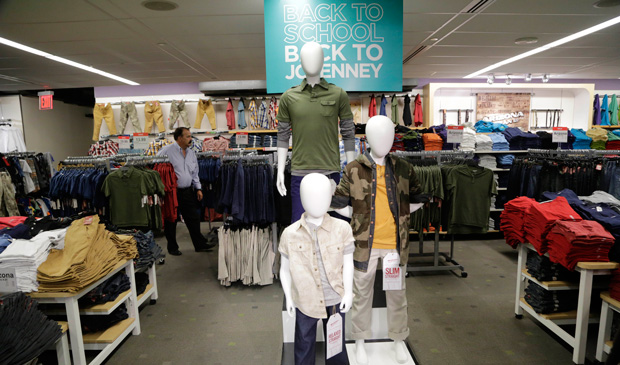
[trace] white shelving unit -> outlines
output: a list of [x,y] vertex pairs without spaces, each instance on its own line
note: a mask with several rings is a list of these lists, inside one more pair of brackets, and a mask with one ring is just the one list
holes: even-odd
[[596,352],[596,360],[602,362],[604,361],[605,354],[609,354],[613,343],[611,339],[611,331],[613,315],[613,311],[620,313],[620,302],[612,298],[608,292],[604,292],[600,294],[602,301],[602,305]]
[[[578,364],[584,364],[586,349],[588,324],[598,322],[598,318],[590,315],[590,307],[594,276],[603,275],[608,275],[620,265],[614,262],[582,262],[577,264],[576,271],[580,273],[579,283],[559,281],[552,281],[540,282],[529,275],[526,270],[527,250],[535,250],[533,246],[523,242],[518,248],[518,257],[515,308],[515,317],[521,319],[524,311],[530,315],[562,339],[573,348],[573,363]],[[567,312],[548,314],[539,314],[524,300],[524,285],[526,280],[547,290],[573,290],[578,289],[578,297],[577,310]],[[569,333],[560,325],[575,325],[575,334]]]
[[[118,264],[110,273],[91,284],[77,293],[66,293],[62,292],[54,293],[30,293],[29,295],[40,303],[51,304],[62,304],[67,317],[71,351],[74,364],[87,364],[84,350],[100,350],[99,354],[89,364],[101,364],[107,357],[129,334],[139,335],[141,331],[138,308],[139,302],[136,293],[135,276],[133,264],[133,260],[127,260]],[[84,309],[80,309],[78,300],[90,291],[117,273],[124,269],[130,281],[130,289],[122,294],[114,301]],[[126,304],[129,317],[104,331],[86,334],[82,334],[80,315],[108,315],[124,302]],[[151,296],[157,296],[156,283],[154,283],[155,289],[151,288]],[[153,277],[155,272],[153,265]]]

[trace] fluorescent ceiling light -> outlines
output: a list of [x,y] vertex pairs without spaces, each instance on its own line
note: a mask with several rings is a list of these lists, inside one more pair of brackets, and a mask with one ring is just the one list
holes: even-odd
[[488,72],[502,66],[545,51],[572,41],[601,30],[614,25],[620,23],[620,16],[619,16],[612,19],[563,38],[521,54],[489,66],[466,76],[463,78],[472,78]]
[[75,62],[70,60],[47,53],[31,47],[26,46],[16,42],[0,37],[0,44],[3,44],[12,47],[58,62],[87,71],[112,79],[131,85],[138,85],[140,84],[132,81],[109,73],[98,69]]

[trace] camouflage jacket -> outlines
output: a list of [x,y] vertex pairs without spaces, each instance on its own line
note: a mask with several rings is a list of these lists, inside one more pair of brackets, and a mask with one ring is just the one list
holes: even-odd
[[[336,190],[332,202],[332,208],[342,208],[348,205],[350,199],[353,210],[351,220],[352,229],[355,240],[354,265],[356,270],[366,272],[373,240],[375,215],[374,202],[376,191],[376,165],[369,153],[365,153],[346,166],[343,176]],[[388,155],[385,159],[386,170],[385,174],[389,205],[397,228],[397,249],[401,257],[400,266],[406,265],[408,258],[409,247],[408,232],[410,216],[410,197],[421,192],[420,186],[411,164],[400,158]]]

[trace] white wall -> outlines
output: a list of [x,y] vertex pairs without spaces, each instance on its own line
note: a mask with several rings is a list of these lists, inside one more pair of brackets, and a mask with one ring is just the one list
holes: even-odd
[[21,97],[21,102],[23,117],[26,146],[29,151],[44,152],[51,152],[57,163],[68,156],[82,156],[87,155],[91,142],[92,137],[93,119],[85,115],[91,113],[93,109],[70,104],[54,101],[54,110],[39,110],[38,97]]
[[23,133],[23,125],[21,109],[20,101],[20,97],[17,95],[13,95],[9,96],[0,96],[0,122],[2,118],[6,119],[11,119],[11,125],[22,130]]

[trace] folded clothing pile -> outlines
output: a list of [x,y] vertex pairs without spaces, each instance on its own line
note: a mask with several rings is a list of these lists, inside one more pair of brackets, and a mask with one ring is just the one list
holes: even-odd
[[540,139],[540,148],[545,149],[551,149],[556,150],[558,147],[558,143],[556,143],[552,142],[553,138],[552,134],[546,131],[539,131],[535,133],[538,135]]
[[[409,131],[403,135],[400,139],[403,149],[399,150],[410,151],[420,151],[424,150],[424,142],[422,134],[415,131]],[[395,142],[397,142],[396,139],[396,134],[395,137]],[[394,145],[393,148],[394,150]]]
[[539,281],[576,281],[580,278],[577,272],[568,270],[560,264],[551,262],[547,256],[541,256],[533,252],[528,250],[526,265],[528,273],[533,277]]
[[422,136],[424,144],[424,149],[426,150],[433,151],[437,151],[442,150],[443,146],[443,140],[440,135],[433,133],[424,133]]
[[17,280],[17,290],[24,292],[29,292],[36,291],[39,286],[37,279],[37,270],[46,260],[52,249],[56,247],[63,248],[67,229],[60,229],[51,231],[42,232],[31,239],[16,239],[11,242],[0,255],[0,268],[14,268]]
[[578,262],[608,262],[609,251],[615,241],[613,236],[608,232],[597,222],[587,220],[577,221],[559,221],[555,222],[547,235],[549,257],[552,262],[559,263],[568,269],[572,271]]
[[529,283],[525,290],[525,300],[537,313],[548,314],[559,312],[564,312],[577,309],[578,300],[578,292],[574,290],[553,291],[547,290],[534,283]]
[[616,150],[620,149],[620,135],[619,135],[613,132],[620,132],[620,131],[609,131],[607,135],[608,139],[604,149],[611,150]]
[[497,163],[497,167],[500,168],[511,168],[513,164],[515,159],[515,155],[511,154],[500,154],[496,156]]
[[459,150],[470,151],[474,151],[476,146],[476,132],[471,128],[465,127],[463,130],[463,140],[459,147]]
[[483,155],[479,155],[479,166],[491,169],[493,169],[497,168],[497,163],[496,156],[488,154],[481,154]]
[[493,142],[491,138],[487,135],[483,134],[476,134],[476,150],[479,151],[491,151],[493,148]]
[[57,322],[48,319],[37,307],[37,302],[20,292],[0,296],[0,349],[0,364],[24,364],[38,357],[46,350],[54,345],[62,336],[62,331]]
[[488,135],[492,142],[493,143],[492,148],[493,151],[507,151],[511,148],[509,148],[509,144],[505,137],[502,133],[493,133]]
[[620,301],[620,269],[617,269],[612,272],[609,288],[609,292],[611,297],[616,300]]
[[45,261],[38,268],[39,292],[66,292],[75,293],[109,273],[120,263],[137,256],[137,248],[133,239],[121,239],[114,234],[106,230],[104,225],[99,224],[99,217],[95,215],[74,221],[67,230],[65,238],[65,245],[63,250],[52,250]]
[[86,308],[116,300],[120,294],[128,290],[130,290],[131,286],[129,278],[124,272],[119,272],[108,279],[87,293],[78,300],[80,307]]
[[119,306],[111,313],[108,315],[88,315],[80,316],[80,320],[83,333],[91,333],[96,332],[103,331],[109,328],[115,324],[129,317],[127,311],[126,305],[124,303]]
[[540,138],[536,134],[528,133],[522,131],[518,128],[510,127],[502,132],[509,144],[509,150],[520,150],[535,149],[540,147]]
[[570,130],[573,135],[574,135],[575,139],[575,140],[572,145],[572,149],[590,149],[592,138],[591,138],[585,134],[587,133],[582,129],[578,129],[574,128]]
[[593,140],[590,147],[591,149],[604,150],[606,149],[606,144],[608,140],[608,134],[607,130],[600,128],[590,128],[585,134]]
[[515,248],[519,245],[517,244],[526,242],[525,237],[525,233],[523,228],[524,224],[524,216],[527,209],[532,205],[537,203],[534,199],[523,196],[511,200],[504,205],[504,209],[501,213],[500,218],[501,220],[500,225],[500,229],[503,233],[507,244],[514,248]]
[[547,252],[547,242],[545,238],[553,225],[559,220],[564,220],[581,221],[582,219],[571,207],[565,197],[558,197],[552,201],[532,204],[526,211],[524,217],[524,228],[526,241],[532,244],[541,255]]
[[477,122],[476,122],[474,126],[475,129],[477,133],[485,133],[500,132],[506,129],[507,127],[505,124],[501,123],[493,122],[489,122],[481,120]]

